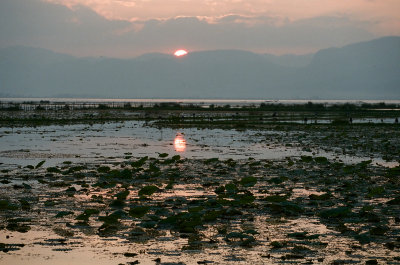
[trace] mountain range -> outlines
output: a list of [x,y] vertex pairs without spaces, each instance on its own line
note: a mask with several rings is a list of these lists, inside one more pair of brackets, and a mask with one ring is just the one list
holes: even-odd
[[130,59],[76,57],[39,48],[16,46],[0,49],[0,97],[80,97],[103,98],[213,98],[278,99],[400,99],[400,37],[392,36],[354,44],[339,48],[332,48],[321,50],[314,54],[277,56],[268,54],[260,54],[238,50],[223,50],[191,52],[187,55],[179,58],[172,55],[156,53],[144,55]]

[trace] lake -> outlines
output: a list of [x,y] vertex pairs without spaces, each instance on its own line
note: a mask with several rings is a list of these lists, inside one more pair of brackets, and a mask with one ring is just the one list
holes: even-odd
[[[59,112],[2,111],[2,117],[11,117],[0,128],[0,264],[7,264],[170,264],[293,264],[302,263],[333,264],[374,262],[392,264],[398,262],[398,236],[400,229],[399,187],[400,135],[399,125],[393,123],[393,116],[381,122],[381,118],[355,119],[353,123],[334,123],[322,120],[306,124],[301,120],[286,122],[264,122],[257,116],[240,116],[240,123],[227,114],[218,120],[220,113],[195,120],[190,114],[186,120],[169,111],[158,111],[153,118],[142,118],[143,113],[128,120],[118,121],[126,111],[102,110],[90,110],[88,119],[79,119],[60,122],[56,119],[49,119],[46,124],[32,122],[30,115],[37,115],[39,119],[61,115],[85,116],[87,111],[68,111]],[[26,120],[17,118],[29,116]]]

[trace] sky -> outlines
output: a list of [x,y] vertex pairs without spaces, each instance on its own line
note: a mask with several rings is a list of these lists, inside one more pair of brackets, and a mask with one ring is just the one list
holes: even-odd
[[339,47],[353,43],[391,35],[400,36],[400,0],[232,0],[50,0],[0,0],[0,47],[19,45],[38,47],[79,56],[99,56],[129,58],[152,52],[171,53],[178,49],[186,49],[190,51],[225,49],[240,49],[259,53],[286,54],[301,54],[312,53],[324,48]]

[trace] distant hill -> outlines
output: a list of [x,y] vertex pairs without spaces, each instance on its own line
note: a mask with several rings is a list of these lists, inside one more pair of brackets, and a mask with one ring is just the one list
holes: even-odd
[[293,54],[280,55],[280,56],[269,54],[264,54],[267,60],[278,65],[289,67],[299,67],[299,68],[308,66],[311,62],[313,58],[314,54],[295,55]]
[[319,89],[324,93],[333,97],[337,95],[345,95],[352,98],[389,98],[400,99],[400,37],[385,37],[373,41],[358,43],[340,48],[333,48],[319,51],[315,55],[311,63],[305,70],[304,76],[309,76],[308,82],[303,80],[302,85],[310,88],[308,94]]
[[79,58],[42,49],[18,46],[0,49],[0,96],[37,97],[94,97],[117,98],[244,98],[287,99],[306,98],[341,99],[400,99],[400,37],[386,37],[367,42],[358,43],[339,48],[333,48],[322,50],[313,55],[297,55],[276,56],[236,50],[226,50],[193,52],[184,57],[180,58],[165,54],[147,54],[131,59],[95,58]]

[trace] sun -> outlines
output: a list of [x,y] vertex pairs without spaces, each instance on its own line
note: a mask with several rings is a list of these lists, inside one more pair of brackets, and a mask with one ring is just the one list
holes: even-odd
[[174,54],[176,57],[181,57],[187,55],[188,53],[186,50],[182,49],[175,51]]

